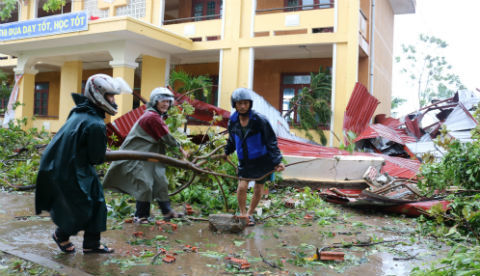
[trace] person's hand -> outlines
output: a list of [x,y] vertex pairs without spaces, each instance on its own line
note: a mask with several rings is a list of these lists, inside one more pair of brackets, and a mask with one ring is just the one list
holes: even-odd
[[275,170],[276,172],[280,172],[284,170],[285,169],[285,165],[282,163],[278,164],[276,167],[275,165]]

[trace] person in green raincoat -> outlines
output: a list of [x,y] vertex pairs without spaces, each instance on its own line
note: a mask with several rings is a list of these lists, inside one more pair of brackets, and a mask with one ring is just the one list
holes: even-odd
[[[134,222],[142,224],[149,224],[150,208],[151,202],[156,201],[166,221],[184,215],[175,211],[171,208],[168,193],[168,182],[165,172],[166,168],[164,164],[160,163],[134,160],[113,161],[104,178],[104,188],[129,194],[133,196],[136,200],[136,210],[134,218]],[[120,148],[120,150],[130,150],[165,154],[167,146],[174,147],[178,147],[185,158],[189,155],[184,151],[176,140],[169,132],[168,128],[163,119],[169,108],[173,105],[174,99],[174,95],[167,88],[161,87],[157,87],[151,93],[150,98],[145,112],[138,120],[132,128]]]
[[107,210],[102,186],[93,165],[103,163],[107,146],[106,128],[104,122],[105,112],[111,115],[117,114],[117,107],[114,100],[114,95],[124,92],[131,93],[131,89],[122,78],[115,78],[102,74],[97,74],[92,76],[86,81],[85,96],[73,93],[72,96],[76,105],[71,111],[66,122],[54,137],[45,150],[42,156],[36,182],[35,201],[36,214],[40,214],[44,210],[49,212],[53,221],[57,227],[52,237],[62,251],[66,253],[75,253],[75,247],[69,240],[70,236],[75,235],[80,231],[84,230],[83,249],[84,254],[91,253],[112,253],[114,250],[100,243],[100,233],[106,230]]

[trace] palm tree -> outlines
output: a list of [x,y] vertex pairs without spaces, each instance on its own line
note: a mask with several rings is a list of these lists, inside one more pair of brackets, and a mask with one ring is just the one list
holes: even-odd
[[189,94],[193,96],[193,98],[212,104],[211,101],[212,81],[209,77],[205,75],[193,76],[183,71],[172,71],[170,75],[169,84],[176,92],[183,94]]
[[330,122],[331,110],[330,104],[331,100],[331,87],[332,79],[329,69],[323,69],[320,66],[318,74],[311,73],[310,87],[305,87],[296,95],[290,100],[290,109],[284,116],[287,120],[291,113],[296,109],[299,120],[295,126],[304,131],[307,138],[313,140],[313,136],[309,132],[314,131],[319,135],[321,144],[325,145],[327,141],[323,130],[325,126],[328,126]]

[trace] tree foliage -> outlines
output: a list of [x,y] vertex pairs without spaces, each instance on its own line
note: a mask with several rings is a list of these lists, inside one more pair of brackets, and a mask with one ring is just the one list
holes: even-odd
[[2,3],[0,3],[0,18],[1,20],[5,20],[11,17],[12,12],[16,9],[18,4],[17,0],[2,0]]
[[407,100],[403,98],[397,97],[393,97],[391,103],[392,116],[395,116],[396,112],[392,110],[394,110],[404,104]]
[[[13,12],[18,6],[19,1],[17,0],[2,0],[0,4],[0,18],[1,20],[5,20],[11,17]],[[65,0],[48,0],[42,7],[44,11],[49,12],[54,12],[60,10],[63,6],[67,5]]]
[[64,0],[48,0],[42,7],[44,11],[49,12],[54,12],[60,10],[64,5],[65,7],[66,1]]
[[214,104],[210,102],[211,94],[212,82],[210,78],[205,75],[193,76],[183,71],[172,71],[170,75],[169,84],[176,92],[184,94],[185,93],[192,93],[192,96],[196,99],[212,104]]
[[9,96],[11,91],[11,87],[8,82],[8,77],[0,68],[0,99],[5,98]]
[[[430,213],[442,227],[431,227],[438,230],[442,234],[451,233],[456,234],[457,239],[463,236],[472,236],[478,241],[480,241],[480,199],[480,154],[480,128],[478,127],[472,131],[472,142],[462,143],[447,136],[446,129],[442,129],[440,137],[435,140],[436,145],[445,149],[446,153],[438,163],[432,160],[421,165],[419,180],[419,187],[429,194],[433,194],[444,191],[453,187],[465,191],[449,197],[450,202],[448,214],[444,212]],[[478,108],[474,116],[478,121],[480,118],[480,113]]]
[[452,67],[447,61],[445,57],[441,55],[443,50],[449,45],[446,42],[437,37],[421,34],[419,38],[419,42],[415,45],[402,45],[402,55],[396,58],[396,62],[401,63],[401,73],[407,75],[407,80],[410,86],[416,90],[420,107],[427,105],[434,99],[451,97],[457,90],[465,88],[460,80],[459,76],[452,72]]
[[330,71],[327,69],[323,69],[320,67],[318,73],[311,73],[310,87],[305,87],[296,95],[290,100],[290,110],[283,116],[287,119],[296,108],[299,119],[299,123],[295,125],[295,126],[304,131],[306,136],[313,141],[313,137],[309,131],[314,131],[319,135],[321,144],[325,145],[327,141],[322,127],[329,125],[330,122],[331,110],[330,104],[331,100],[331,85],[332,79]]

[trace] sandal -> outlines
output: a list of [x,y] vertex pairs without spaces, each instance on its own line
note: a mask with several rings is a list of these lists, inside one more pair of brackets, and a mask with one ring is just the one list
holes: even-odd
[[[60,244],[64,242],[59,241],[55,234],[55,233],[51,235],[53,239],[56,243],[62,252],[70,254],[75,252],[75,248],[73,244],[70,242],[64,245]],[[74,249],[69,249],[69,248],[73,248]],[[67,240],[68,241],[63,241],[65,242],[69,241]]]
[[84,248],[83,251],[84,254],[90,254],[94,253],[101,254],[107,254],[114,253],[114,249],[109,248],[105,245],[101,244],[100,247],[93,249]]
[[150,224],[150,222],[149,218],[145,217],[140,218],[138,217],[134,217],[133,220],[133,222],[137,224],[141,224],[145,225],[146,224]]
[[253,216],[248,216],[248,220],[249,220],[247,224],[247,226],[252,227],[250,226],[255,226],[256,224],[255,220]]
[[163,219],[166,221],[170,221],[171,219],[180,218],[184,217],[184,214],[182,213],[178,213],[174,211],[170,211],[170,213],[167,213],[169,214],[163,216]]

